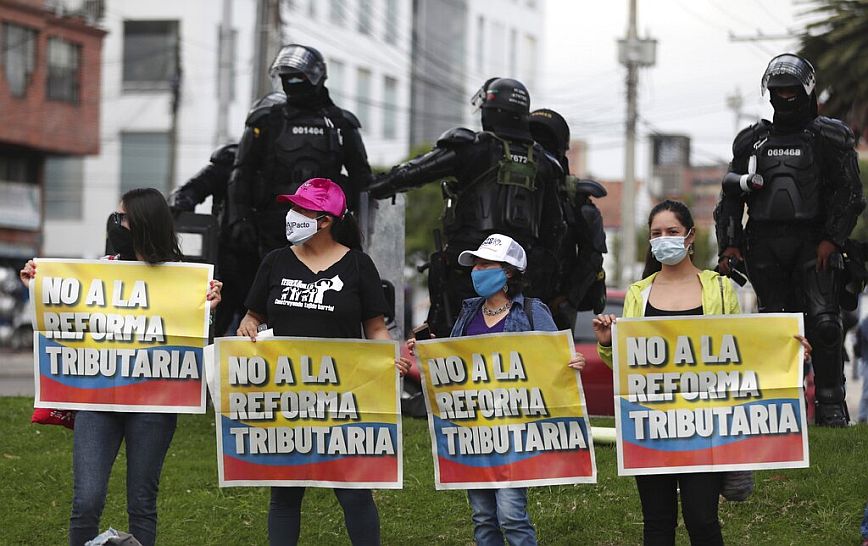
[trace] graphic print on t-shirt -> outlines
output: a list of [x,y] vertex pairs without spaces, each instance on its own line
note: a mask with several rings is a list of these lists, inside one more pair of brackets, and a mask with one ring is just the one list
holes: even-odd
[[323,305],[324,294],[329,291],[340,292],[345,285],[338,274],[333,277],[320,279],[310,283],[306,283],[301,280],[282,278],[281,283],[282,289],[280,298],[273,301],[277,305],[282,305],[292,307],[298,307],[334,312],[334,305]]

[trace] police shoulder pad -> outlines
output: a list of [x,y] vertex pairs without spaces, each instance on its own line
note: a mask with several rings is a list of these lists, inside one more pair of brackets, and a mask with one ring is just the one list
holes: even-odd
[[282,104],[267,104],[269,105],[256,106],[249,111],[245,124],[248,126],[254,127],[262,125],[262,124],[266,117],[270,115],[273,110],[282,108]]
[[238,149],[238,144],[228,144],[214,151],[211,156],[210,162],[217,165],[225,165],[230,166],[234,163],[236,154]]
[[608,191],[597,181],[589,179],[578,179],[575,184],[577,193],[589,195],[596,198],[606,197]]
[[457,127],[448,130],[441,135],[436,142],[436,147],[451,147],[457,145],[473,143],[477,141],[477,133],[467,128],[461,127]]
[[811,130],[822,139],[836,147],[848,149],[852,148],[855,144],[855,138],[853,132],[840,120],[823,116],[819,116],[812,121],[810,128]]
[[347,110],[341,109],[341,113],[343,117],[352,127],[357,129],[361,128],[361,124],[359,120],[356,115],[351,112]]
[[741,156],[750,152],[755,144],[769,135],[770,122],[764,119],[759,122],[752,125],[740,131],[734,140],[732,150],[735,157]]

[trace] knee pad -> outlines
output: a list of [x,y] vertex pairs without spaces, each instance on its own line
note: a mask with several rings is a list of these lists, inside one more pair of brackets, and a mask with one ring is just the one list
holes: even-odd
[[816,343],[829,347],[840,345],[842,341],[842,328],[840,316],[836,314],[826,313],[813,318],[813,327]]
[[843,385],[831,386],[817,387],[815,391],[815,397],[817,402],[821,404],[833,404],[842,402],[845,398],[845,389]]

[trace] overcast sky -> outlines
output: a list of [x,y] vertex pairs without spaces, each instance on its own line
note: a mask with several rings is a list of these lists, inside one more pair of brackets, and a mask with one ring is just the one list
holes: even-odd
[[[797,39],[756,42],[731,42],[728,34],[755,35],[760,30],[767,35],[786,35],[803,29],[805,5],[788,0],[637,0],[639,37],[652,37],[658,40],[656,66],[639,71],[639,145],[637,149],[637,175],[645,179],[648,170],[647,137],[649,130],[686,134],[692,137],[692,163],[701,164],[720,159],[729,160],[732,139],[735,135],[735,114],[726,106],[726,97],[740,90],[744,97],[744,113],[771,117],[771,109],[766,98],[760,96],[760,80],[768,61],[776,54],[797,49]],[[622,178],[624,157],[625,79],[626,69],[617,63],[616,40],[626,35],[628,0],[546,0],[546,34],[543,45],[543,64],[540,68],[537,96],[532,96],[532,108],[549,107],[561,112],[569,121],[573,137],[586,139],[589,144],[588,168],[593,175],[603,178]],[[746,126],[751,122],[744,119],[738,126]]]

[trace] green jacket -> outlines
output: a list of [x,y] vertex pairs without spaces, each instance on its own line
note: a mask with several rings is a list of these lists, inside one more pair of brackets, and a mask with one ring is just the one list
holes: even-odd
[[[703,270],[699,275],[702,288],[702,301],[703,315],[740,314],[740,307],[737,297],[730,280],[713,271]],[[658,273],[654,273],[648,277],[634,283],[628,288],[623,309],[623,317],[628,318],[643,317],[651,286]],[[612,347],[598,344],[597,351],[602,360],[611,368],[612,364]]]

